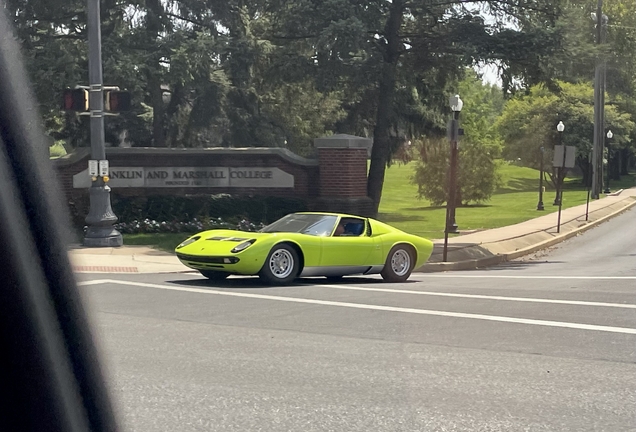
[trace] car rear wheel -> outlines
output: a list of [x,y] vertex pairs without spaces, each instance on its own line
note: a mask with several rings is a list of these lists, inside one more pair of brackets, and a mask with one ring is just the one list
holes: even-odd
[[289,284],[298,276],[300,265],[298,254],[294,248],[287,244],[281,244],[273,247],[268,256],[263,267],[259,273],[259,277],[266,282],[270,284]]
[[385,265],[381,273],[383,279],[388,282],[404,282],[410,277],[415,263],[414,254],[410,246],[404,245],[397,245],[392,248],[387,257]]
[[220,271],[203,270],[199,270],[202,275],[210,280],[214,281],[218,281],[226,279],[229,275],[229,273]]

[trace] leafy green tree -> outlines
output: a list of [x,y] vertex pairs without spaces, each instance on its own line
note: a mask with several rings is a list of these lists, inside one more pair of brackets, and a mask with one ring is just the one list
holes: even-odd
[[[500,61],[507,66],[510,80],[519,73],[540,81],[543,71],[532,69],[539,57],[552,51],[553,42],[561,36],[554,28],[554,22],[559,12],[560,2],[535,1],[483,2],[472,3],[399,0],[371,2],[360,2],[348,0],[325,0],[319,1],[295,0],[285,3],[274,23],[273,30],[278,39],[302,58],[295,61],[319,81],[319,89],[344,90],[344,106],[348,116],[339,124],[341,132],[372,135],[374,142],[368,179],[367,192],[377,206],[380,200],[386,165],[391,162],[391,153],[407,140],[429,135],[443,135],[450,86],[462,73],[463,67],[482,61]],[[496,25],[487,24],[482,16],[485,9],[499,19]],[[514,28],[503,24],[507,18],[519,24]]]
[[[505,143],[504,156],[509,159],[521,160],[522,165],[538,169],[543,154],[548,179],[554,184],[558,180],[555,170],[550,169],[554,146],[560,144],[576,146],[577,152],[576,162],[583,174],[585,183],[589,172],[589,157],[591,152],[594,123],[593,89],[590,84],[576,84],[556,82],[560,89],[559,93],[554,93],[545,86],[539,85],[532,87],[527,95],[520,95],[508,101],[501,116],[497,121],[497,127]],[[630,115],[620,111],[616,105],[607,105],[605,111],[607,127],[614,132],[613,146],[617,149],[625,149],[631,153],[634,149],[630,138],[634,132],[635,125]],[[555,127],[562,120],[566,128],[560,137]]]
[[[464,105],[460,118],[465,134],[460,140],[458,181],[459,189],[456,205],[461,205],[473,202],[478,203],[488,201],[500,183],[500,178],[497,172],[498,164],[497,160],[500,156],[502,144],[494,124],[503,107],[503,95],[498,87],[485,84],[470,70],[458,86]],[[441,139],[426,139],[421,145],[421,159],[416,166],[413,182],[418,185],[418,197],[427,199],[434,205],[440,205],[447,200],[448,192],[449,142]]]

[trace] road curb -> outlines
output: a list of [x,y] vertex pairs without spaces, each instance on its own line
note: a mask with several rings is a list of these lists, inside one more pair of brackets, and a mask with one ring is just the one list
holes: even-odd
[[[594,221],[589,222],[566,233],[561,234],[555,237],[515,251],[483,258],[474,259],[455,262],[442,262],[425,264],[414,272],[427,273],[451,271],[464,270],[470,270],[478,268],[491,266],[516,259],[522,256],[527,255],[552,246],[576,236],[628,210],[636,205],[636,199],[619,209]],[[528,235],[536,234],[534,233]]]

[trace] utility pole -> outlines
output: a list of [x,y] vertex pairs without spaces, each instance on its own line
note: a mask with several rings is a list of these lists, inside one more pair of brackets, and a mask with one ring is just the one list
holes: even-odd
[[[605,85],[605,63],[604,59],[599,58],[595,70],[594,95],[594,140],[592,160],[593,175],[592,176],[592,187],[591,194],[593,199],[598,199],[602,190],[603,180],[603,163],[604,141],[604,125]],[[596,14],[592,16],[596,21],[596,40],[598,46],[605,42],[606,30],[608,20],[607,16],[602,14],[602,0],[598,0]]]
[[108,179],[107,165],[105,153],[104,114],[103,85],[101,47],[100,0],[87,0],[87,18],[89,65],[89,98],[91,153],[91,159],[98,162],[105,170],[94,177],[90,189],[90,205],[89,212],[85,220],[88,226],[83,245],[93,247],[112,247],[122,246],[123,242],[122,235],[112,225],[118,220],[112,210],[110,198],[110,188],[103,179]]

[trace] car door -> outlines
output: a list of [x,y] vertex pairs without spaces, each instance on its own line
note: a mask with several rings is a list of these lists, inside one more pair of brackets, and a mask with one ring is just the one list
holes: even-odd
[[360,231],[355,233],[346,233],[342,235],[335,235],[335,231],[331,236],[322,238],[323,250],[321,258],[321,267],[328,267],[353,266],[357,267],[369,266],[375,264],[370,261],[370,256],[375,255],[374,250],[379,247],[379,243],[373,238],[368,235],[368,225],[365,219],[359,218],[341,218],[340,223],[345,221],[345,224],[350,224],[355,227],[358,223],[362,227]]

